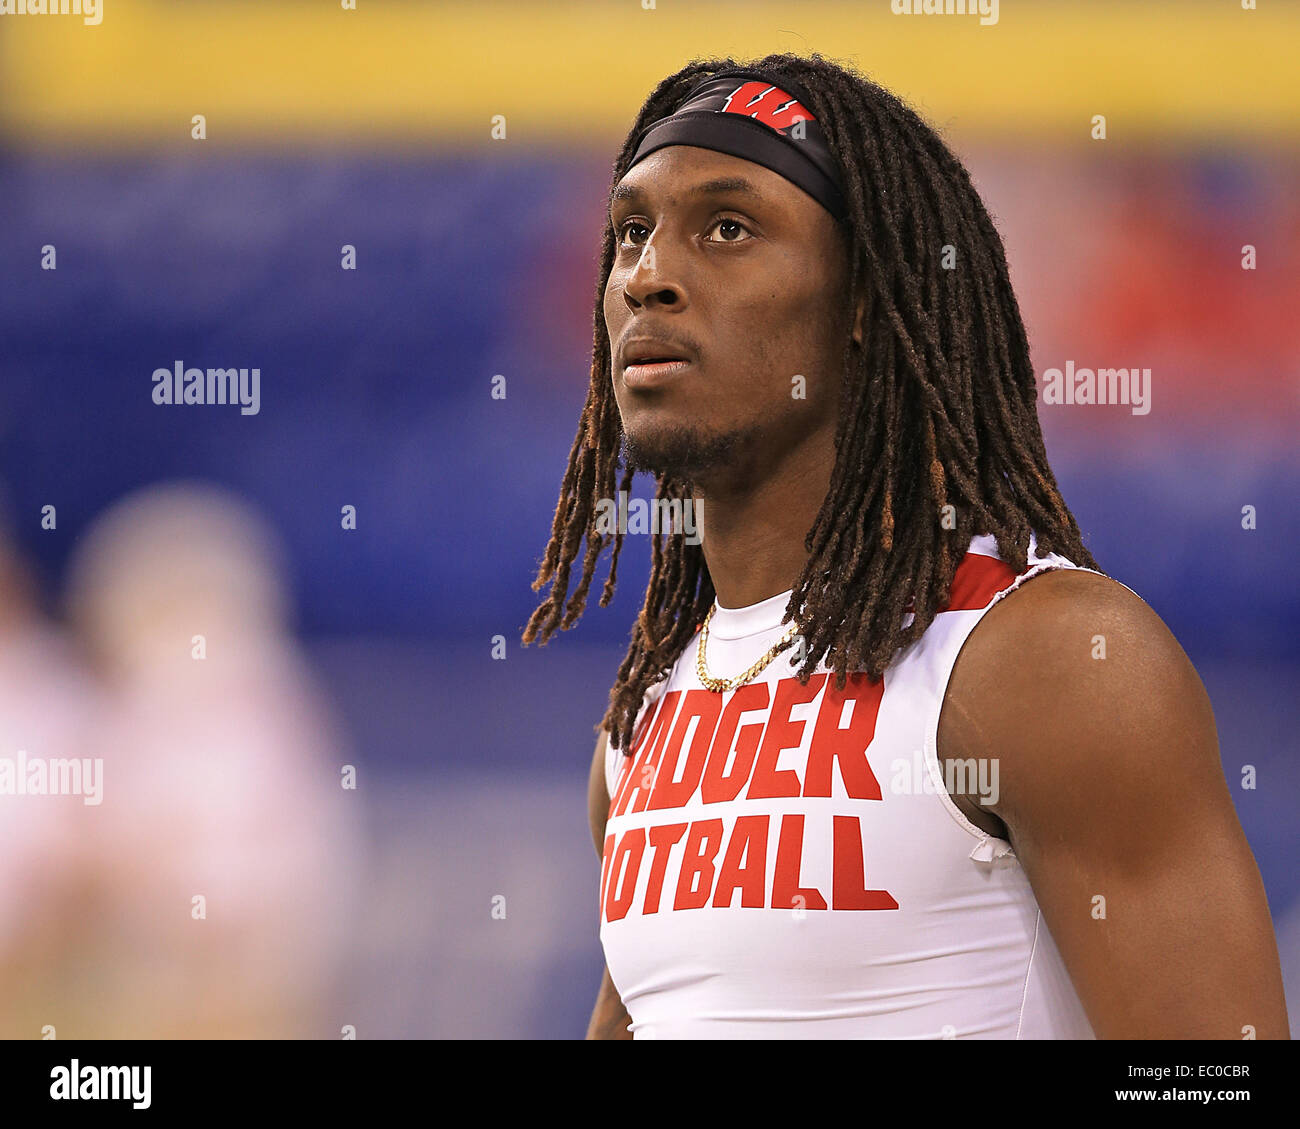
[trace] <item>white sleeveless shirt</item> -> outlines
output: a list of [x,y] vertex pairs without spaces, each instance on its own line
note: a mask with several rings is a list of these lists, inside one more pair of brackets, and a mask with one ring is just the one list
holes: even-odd
[[[639,712],[632,756],[608,749],[605,780],[611,798],[600,876],[600,936],[609,972],[631,1019],[633,1038],[1094,1038],[1092,1031],[1011,844],[972,825],[950,797],[935,747],[939,716],[951,670],[969,633],[993,604],[1040,571],[1080,567],[1058,555],[1038,556],[1031,538],[1028,569],[1019,575],[999,558],[993,536],[977,536],[957,569],[948,603],[919,640],[897,654],[878,683],[852,674],[838,693],[825,664],[801,687],[787,649],[746,685],[721,693],[706,690],[695,675],[699,633],[684,649],[668,678],[650,688]],[[707,667],[712,678],[733,678],[782,637],[788,592],[740,609],[717,608],[708,628]],[[995,801],[996,764],[968,762],[975,768],[965,788]]]

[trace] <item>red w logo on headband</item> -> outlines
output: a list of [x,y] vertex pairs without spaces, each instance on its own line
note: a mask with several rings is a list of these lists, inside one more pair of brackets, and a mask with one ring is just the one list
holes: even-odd
[[744,83],[731,94],[722,108],[722,112],[731,112],[756,119],[784,136],[784,128],[793,124],[798,120],[815,121],[814,117],[793,97],[777,87],[761,81],[753,80]]

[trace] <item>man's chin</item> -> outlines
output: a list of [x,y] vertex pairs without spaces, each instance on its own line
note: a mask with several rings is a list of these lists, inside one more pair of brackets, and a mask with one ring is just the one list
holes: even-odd
[[706,432],[685,428],[624,435],[624,458],[629,468],[686,482],[694,482],[733,465],[746,437],[744,430],[721,433]]

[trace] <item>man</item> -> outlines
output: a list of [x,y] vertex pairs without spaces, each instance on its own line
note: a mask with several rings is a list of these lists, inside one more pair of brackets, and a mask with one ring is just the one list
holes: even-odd
[[[1263,887],[1225,785],[1208,696],[1178,643],[1142,599],[1098,571],[1050,471],[1037,421],[1035,377],[1001,242],[964,168],[919,117],[882,89],[823,59],[776,55],[742,68],[730,60],[695,62],[661,83],[644,105],[615,165],[589,392],[536,587],[554,582],[523,636],[543,640],[580,617],[599,552],[615,544],[601,605],[611,597],[622,534],[608,530],[608,504],[639,469],[657,475],[659,500],[679,506],[683,527],[654,537],[652,579],[600,731],[589,783],[607,967],[588,1037],[1289,1038],[1279,964]],[[582,577],[565,607],[572,562],[585,535]]]

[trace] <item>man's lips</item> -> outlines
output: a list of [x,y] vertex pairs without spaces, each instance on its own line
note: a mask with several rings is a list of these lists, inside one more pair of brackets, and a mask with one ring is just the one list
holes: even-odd
[[671,381],[690,368],[692,362],[682,359],[674,359],[655,362],[635,362],[624,365],[623,376],[625,385],[632,389],[645,389],[659,386]]

